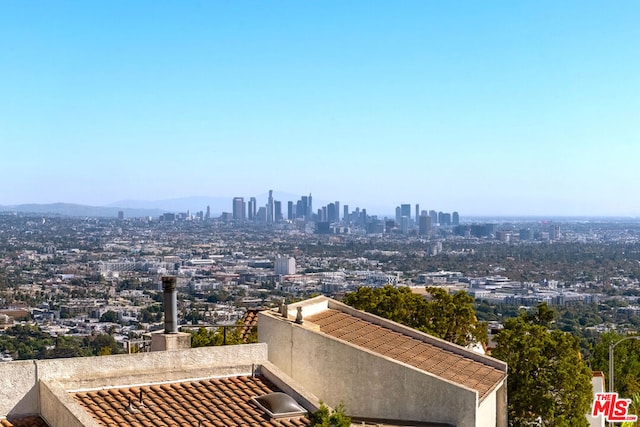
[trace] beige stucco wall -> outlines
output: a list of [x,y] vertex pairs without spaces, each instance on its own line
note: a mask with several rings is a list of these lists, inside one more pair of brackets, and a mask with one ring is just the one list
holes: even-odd
[[189,333],[182,332],[167,334],[160,332],[151,333],[151,346],[150,351],[153,352],[157,351],[178,350],[187,349],[191,348],[191,334]]
[[259,320],[259,341],[267,343],[270,361],[329,405],[334,406],[343,402],[349,414],[358,417],[394,419],[443,423],[464,427],[476,427],[476,415],[477,393],[412,367],[315,332],[312,323],[300,325],[281,319],[270,313],[261,313]]
[[32,360],[25,361],[0,362],[0,417],[8,415],[30,415],[39,413],[39,402],[37,384],[37,371],[36,362]]
[[39,382],[39,390],[41,406],[41,416],[50,426],[79,427],[101,427],[83,408],[82,409],[57,381],[53,380]]
[[495,391],[496,395],[496,427],[508,427],[508,402],[507,385],[508,379],[506,379],[501,386]]
[[40,381],[59,383],[67,390],[73,390],[177,380],[191,378],[204,378],[217,375],[246,374],[251,372],[252,367],[267,361],[267,348],[265,344],[249,344],[236,346],[206,347],[193,349],[126,355],[103,356],[97,357],[22,361],[4,362],[0,364],[0,417],[8,415],[28,415],[41,413],[41,396],[46,395],[47,390],[40,391],[38,385]]

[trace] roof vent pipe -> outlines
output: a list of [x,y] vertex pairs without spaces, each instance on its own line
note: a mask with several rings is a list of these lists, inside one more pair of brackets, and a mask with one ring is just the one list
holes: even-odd
[[162,276],[164,312],[165,316],[165,334],[173,334],[178,332],[177,327],[178,327],[177,318],[177,300],[176,277],[172,276]]

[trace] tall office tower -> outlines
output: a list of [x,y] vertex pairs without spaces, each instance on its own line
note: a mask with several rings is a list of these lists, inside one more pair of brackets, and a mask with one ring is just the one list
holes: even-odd
[[519,230],[519,236],[521,241],[533,240],[533,233],[531,229],[529,228],[523,228]]
[[326,216],[326,207],[324,207],[324,213],[325,215],[323,215],[323,208],[318,208],[317,213],[317,218],[316,220],[321,222],[325,222],[327,221],[322,219],[327,217]]
[[291,221],[295,219],[294,206],[292,201],[288,201],[287,208],[287,218],[290,222]]
[[427,215],[421,215],[419,218],[419,233],[421,236],[425,236],[430,234],[431,228],[431,219],[432,218]]
[[120,210],[119,212],[118,210],[118,219],[120,220],[124,220],[124,211]]
[[401,233],[405,235],[408,235],[408,231],[409,219],[407,216],[402,216],[401,219]]
[[327,216],[326,220],[330,222],[337,222],[336,214],[337,212],[336,207],[334,203],[330,203],[326,208]]
[[452,214],[452,225],[456,226],[459,225],[459,213],[456,211],[455,210]]
[[207,205],[206,212],[204,219],[207,220],[209,220],[211,218],[211,214],[210,207],[211,206]]
[[255,217],[257,221],[262,223],[266,223],[267,219],[267,212],[266,207],[260,207],[257,211],[256,216],[257,217]]
[[401,222],[402,214],[401,207],[399,206],[398,205],[395,209],[395,222],[397,227],[399,227]]
[[267,212],[267,221],[265,221],[269,224],[273,223],[274,217],[274,208],[273,191],[269,190],[268,202],[266,208]]
[[429,213],[429,215],[431,219],[432,226],[436,225],[438,222],[438,215],[436,211],[432,210],[430,210]]
[[439,225],[441,226],[444,225],[444,213],[440,211],[439,211],[437,216],[438,220],[437,220]]
[[420,213],[419,204],[416,204],[415,207],[415,221],[417,222],[420,215]]
[[233,200],[233,219],[236,221],[244,221],[246,217],[246,206],[243,197],[235,197]]
[[282,219],[282,211],[281,202],[279,201],[274,201],[274,222],[280,222]]
[[344,205],[343,210],[343,219],[346,224],[350,223],[349,222],[349,207],[348,205]]
[[549,239],[553,241],[554,240],[559,240],[560,238],[560,224],[551,224],[550,228],[549,229]]
[[308,197],[308,211],[307,209],[309,219],[311,219],[313,211],[312,208],[312,197],[311,192]]
[[339,201],[336,201],[334,202],[336,215],[335,221],[337,222],[340,222],[340,203]]
[[302,200],[298,200],[296,203],[295,214],[295,218],[301,218],[303,215],[303,205],[304,207]]
[[406,216],[409,220],[411,217],[411,205],[409,204],[403,204],[399,207],[401,207],[401,216]]
[[362,227],[366,226],[367,222],[367,213],[366,209],[363,208],[360,215],[360,223]]
[[297,216],[300,218],[304,217],[306,219],[310,219],[309,202],[308,197],[306,196],[302,196],[300,202],[300,208],[297,209]]
[[449,213],[442,213],[442,216],[441,225],[448,226],[450,226],[452,221],[451,218],[451,214]]
[[256,220],[257,212],[257,202],[255,197],[251,197],[249,201],[248,214],[248,219],[251,220]]

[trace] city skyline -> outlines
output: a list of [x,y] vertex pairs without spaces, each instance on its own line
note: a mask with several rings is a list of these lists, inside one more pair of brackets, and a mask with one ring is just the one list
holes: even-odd
[[640,156],[637,113],[640,109],[640,56],[638,50],[640,5],[636,2],[512,2],[498,5],[411,1],[393,5],[385,2],[261,3],[173,3],[160,1],[83,3],[64,1],[31,5],[12,1],[0,4],[0,32],[7,54],[0,57],[0,144],[1,205],[60,202],[104,206],[124,200],[161,200],[188,197],[255,198],[257,189],[267,188],[365,207],[373,213],[390,214],[401,203],[419,203],[425,209],[462,212],[466,216],[497,215],[592,216],[640,216],[640,200],[634,197],[640,171],[634,163]]

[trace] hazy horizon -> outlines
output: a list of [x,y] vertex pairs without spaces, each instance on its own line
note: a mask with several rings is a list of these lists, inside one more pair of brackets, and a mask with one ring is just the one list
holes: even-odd
[[[161,211],[166,212],[182,212],[191,211],[192,214],[199,211],[205,211],[208,204],[211,204],[211,213],[217,215],[232,211],[232,197],[215,197],[193,196],[172,199],[156,200],[122,200],[102,205],[90,205],[70,202],[30,203],[7,205],[0,204],[0,213],[3,208],[22,206],[37,206],[42,207],[60,205],[67,205],[94,208],[117,209],[129,210],[139,212]],[[507,221],[511,219],[519,221],[530,220],[564,220],[568,221],[577,220],[638,220],[640,216],[634,215],[567,215],[541,212],[525,214],[506,214],[493,212],[481,213],[469,213],[457,211],[463,221],[468,220],[494,220]],[[349,212],[353,212],[357,208],[367,210],[367,214],[391,218],[395,217],[395,207],[349,205]],[[279,200],[283,203],[282,208],[286,215],[286,203],[290,200],[295,203],[300,197],[289,198],[274,197],[275,200]],[[314,212],[319,208],[333,202],[323,200],[314,199]],[[259,207],[266,203],[266,195],[257,195],[257,202]],[[444,211],[436,208],[425,208],[420,205],[420,211],[429,210]],[[411,216],[414,217],[415,205],[412,203]],[[341,216],[344,203],[340,200],[341,206]],[[118,211],[113,211],[111,216],[116,216]],[[443,210],[451,214],[454,210]],[[245,202],[248,203],[249,197],[245,197]],[[88,216],[83,210],[82,216]],[[145,212],[142,216],[147,216],[150,214]],[[29,212],[25,210],[20,212]],[[37,212],[46,212],[38,210]]]
[[252,197],[272,189],[366,208],[373,213],[403,204],[469,216],[534,216],[639,217],[640,201],[635,195],[639,176],[640,53],[638,49],[640,5],[637,1],[518,1],[495,4],[472,2],[293,2],[172,2],[151,0],[78,3],[65,0],[33,4],[16,1],[0,3],[0,32],[7,54],[0,56],[0,180],[3,184],[0,205],[59,202],[103,206],[125,200],[161,200],[188,197]]

